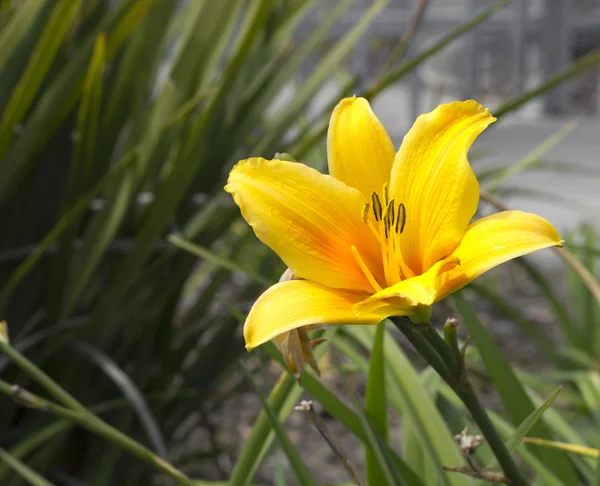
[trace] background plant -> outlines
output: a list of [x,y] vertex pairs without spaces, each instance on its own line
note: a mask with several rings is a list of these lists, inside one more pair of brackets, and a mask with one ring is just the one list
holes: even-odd
[[[402,39],[395,56],[399,61],[364,90],[360,78],[346,76],[343,61],[387,2],[376,0],[340,41],[321,52],[325,35],[353,2],[341,0],[299,45],[292,35],[318,2],[309,0],[206,1],[124,0],[117,2],[71,0],[0,2],[0,209],[4,236],[0,242],[0,306],[11,344],[4,343],[0,369],[5,394],[0,417],[0,483],[5,484],[147,484],[166,474],[184,484],[221,453],[213,444],[191,440],[196,429],[207,422],[240,377],[239,357],[256,366],[256,354],[245,356],[239,327],[251,301],[284,270],[274,256],[255,239],[222,189],[227,171],[238,158],[251,154],[269,157],[281,150],[321,168],[324,164],[323,138],[331,108],[308,120],[304,109],[325,81],[335,74],[346,80],[336,99],[353,92],[373,98],[509,2],[501,2],[410,57],[405,55],[410,36]],[[370,452],[367,475],[394,484],[467,484],[471,479],[441,469],[465,464],[452,436],[471,423],[464,409],[437,375],[397,343],[391,326],[329,330],[319,353],[343,357],[342,382],[358,374],[376,377],[384,372],[386,387],[367,385],[366,406],[349,385],[345,401],[309,371],[299,386],[286,371],[271,392],[233,468],[223,473],[233,485],[250,484],[265,455],[279,443],[301,485],[310,483],[312,474],[281,426],[304,392],[355,435]],[[573,305],[567,307],[536,266],[525,259],[517,262],[555,314],[566,344],[559,351],[490,281],[467,290],[524,329],[554,367],[543,374],[511,369],[464,297],[457,298],[458,318],[474,339],[466,360],[479,385],[494,380],[504,408],[491,416],[497,428],[518,454],[519,464],[541,484],[593,483],[599,475],[594,457],[555,452],[536,445],[519,446],[525,435],[597,448],[598,372],[599,311],[595,263],[599,253],[594,229],[586,228],[566,241],[587,274],[571,261],[569,284]],[[510,192],[509,181],[521,172],[562,167],[544,159],[546,145],[505,169],[476,169],[492,195],[502,197]],[[600,53],[592,52],[564,72],[492,111],[501,116],[600,60]],[[402,454],[388,446],[387,408],[403,421]],[[551,408],[538,409],[560,383],[564,386]],[[486,445],[477,450],[478,464],[489,465],[493,460]],[[273,110],[273,100],[294,84],[294,95]],[[304,80],[298,73],[309,62],[315,66]],[[410,32],[418,28],[418,11]]]

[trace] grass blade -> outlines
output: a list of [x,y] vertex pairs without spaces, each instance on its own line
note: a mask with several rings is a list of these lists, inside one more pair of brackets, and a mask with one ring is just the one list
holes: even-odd
[[23,478],[26,482],[33,486],[53,486],[53,484],[44,478],[24,463],[17,459],[0,447],[0,460],[3,461]]
[[519,426],[507,442],[507,447],[510,452],[515,452],[525,437],[542,416],[546,410],[554,401],[562,389],[562,387],[558,387],[548,398],[545,402],[533,411]]
[[527,170],[533,165],[539,161],[541,157],[559,143],[578,126],[578,121],[570,120],[563,125],[560,129],[545,140],[521,159],[505,168],[499,173],[485,186],[485,191],[492,192],[501,185],[520,173]]
[[196,256],[212,263],[216,266],[247,277],[252,279],[261,285],[267,287],[275,283],[263,276],[256,273],[250,269],[245,268],[238,264],[229,260],[220,257],[209,250],[186,240],[175,234],[172,234],[167,236],[166,240],[175,246]]
[[[441,469],[441,465],[453,466],[462,464],[464,460],[457,447],[453,437],[420,379],[420,377],[394,339],[388,334],[385,344],[386,364],[390,381],[387,388],[389,401],[399,412],[403,414],[404,420],[411,420],[418,428],[420,437],[424,448],[431,459],[431,463],[436,465],[438,478],[445,484],[456,486],[465,486],[469,484],[467,479],[459,476],[444,473]],[[347,332],[369,350],[373,345],[374,329],[370,326],[349,326]]]
[[25,71],[12,93],[8,104],[0,121],[0,162],[8,149],[15,132],[14,127],[22,121],[42,84],[56,54],[66,36],[79,9],[81,0],[60,0],[56,4],[40,37],[31,58]]
[[108,356],[98,349],[83,342],[73,342],[73,348],[80,352],[81,355],[94,362],[120,390],[128,401],[134,410],[146,432],[148,438],[154,449],[162,458],[167,459],[168,455],[168,451],[165,440],[158,424],[152,413],[148,404],[143,394],[127,374]]
[[299,92],[295,94],[294,99],[287,107],[270,122],[263,138],[251,152],[255,153],[268,153],[271,146],[276,141],[280,140],[290,123],[305,107],[314,93],[331,75],[360,39],[373,20],[384,8],[390,0],[375,0],[369,9],[365,11],[361,18],[352,28],[323,59],[310,77],[302,86]]
[[45,4],[47,0],[25,0],[20,6],[17,11],[10,20],[9,24],[0,31],[0,72],[3,71],[9,59],[14,55],[15,51],[19,45],[25,38],[38,13]]
[[[371,356],[369,370],[367,385],[365,395],[365,413],[373,425],[374,430],[378,433],[384,443],[388,443],[388,418],[386,394],[385,361],[384,341],[385,337],[385,323],[383,322],[377,325]],[[385,477],[371,448],[367,447],[365,451],[367,478],[368,484],[385,484]]]
[[293,471],[301,485],[316,486],[317,484],[305,463],[302,459],[298,451],[291,442],[284,429],[283,425],[278,416],[262,393],[258,385],[253,378],[251,374],[243,363],[240,363],[242,369],[248,380],[251,384],[259,398],[263,409],[270,423],[272,429],[275,433],[280,444],[287,457]]
[[[518,427],[535,410],[533,404],[519,380],[489,333],[482,324],[470,305],[461,293],[456,293],[454,297],[457,307],[468,330],[486,367],[488,374],[495,384],[505,409],[513,424]],[[576,484],[577,480],[572,464],[563,454],[546,454],[539,451],[533,451],[561,480],[568,484]],[[538,421],[531,430],[535,434],[545,439],[552,439],[551,434],[543,421]]]
[[600,458],[600,449],[598,449],[581,445],[567,443],[563,442],[546,440],[533,437],[526,437],[522,440],[526,443],[563,451],[577,454],[588,457],[596,458]]
[[507,101],[492,111],[493,115],[499,118],[523,105],[527,102],[552,89],[556,86],[565,81],[596,65],[600,60],[600,47],[591,51],[585,55],[580,57],[567,68],[561,72],[553,76],[537,88],[531,90],[512,100]]
[[[271,429],[270,421],[264,410],[256,420],[249,436],[246,440],[234,467],[229,477],[229,484],[233,485],[246,486],[251,482],[257,469],[264,457],[275,436]],[[268,402],[272,410],[280,420],[284,420],[299,400],[302,390],[296,383],[295,377],[288,373],[283,373],[268,398]],[[335,326],[326,330],[323,337],[327,340],[315,349],[315,358],[318,360],[326,350],[337,329]]]

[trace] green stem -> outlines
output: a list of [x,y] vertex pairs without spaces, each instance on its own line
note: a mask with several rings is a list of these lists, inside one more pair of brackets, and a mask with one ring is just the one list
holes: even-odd
[[525,93],[521,96],[502,105],[493,111],[495,117],[500,117],[524,104],[528,101],[560,84],[562,82],[586,70],[600,62],[600,48],[597,48],[580,58],[563,71],[557,74],[538,87]]
[[[450,371],[446,364],[429,341],[423,335],[424,328],[420,325],[415,325],[405,318],[392,319],[397,328],[401,331],[413,346],[436,372],[442,377],[451,388],[454,388]],[[421,327],[421,329],[416,328]]]
[[[413,58],[403,63],[399,68],[389,71],[365,91],[358,95],[371,100],[391,84],[398,81],[428,59],[443,49],[450,44],[456,39],[483,22],[502,8],[509,4],[513,0],[501,0],[470,20],[453,30],[432,46]],[[324,123],[309,137],[304,140],[301,145],[293,146],[292,154],[299,160],[308,153],[308,151],[318,143],[326,133],[328,128],[328,124]]]
[[448,378],[439,373],[463,402],[481,431],[507,477],[514,486],[527,486],[528,482],[519,470],[503,441],[471,387],[466,374],[461,374],[459,368],[453,366],[449,369],[444,360],[454,361],[453,351],[440,335],[433,328],[433,332],[426,327],[427,331],[425,335],[421,335],[419,340],[414,338],[417,333],[413,328],[401,319],[392,320],[396,325],[406,336],[416,349],[430,364],[436,371],[440,368],[448,373]]
[[105,438],[115,444],[126,450],[176,481],[179,485],[193,486],[194,482],[183,473],[152,452],[152,451],[88,412],[74,411],[46,400],[17,386],[12,386],[8,383],[0,380],[0,392],[12,397],[18,403],[30,408],[48,413],[82,427]]
[[59,385],[51,378],[32,362],[19,352],[18,350],[11,346],[7,340],[0,339],[0,352],[4,354],[15,364],[47,391],[58,401],[67,407],[80,412],[88,413],[87,409],[70,394]]

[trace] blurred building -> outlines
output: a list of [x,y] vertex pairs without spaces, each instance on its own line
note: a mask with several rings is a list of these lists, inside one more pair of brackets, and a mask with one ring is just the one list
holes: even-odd
[[[513,0],[485,22],[453,42],[406,77],[388,88],[373,100],[374,110],[388,129],[397,145],[416,117],[443,102],[474,98],[493,111],[504,102],[543,84],[554,75],[569,68],[577,59],[600,46],[600,0]],[[482,136],[477,146],[485,145],[487,156],[477,167],[509,165],[525,158],[561,130],[567,120],[577,118],[581,121],[571,133],[542,154],[546,160],[567,162],[580,172],[596,173],[600,167],[597,158],[600,127],[600,68],[596,65],[508,115],[510,123],[501,123]],[[503,199],[509,205],[544,215],[562,228],[571,228],[584,221],[597,219],[600,202],[598,178],[552,171],[531,173],[522,173],[506,189]],[[421,0],[390,0],[384,12],[378,16],[358,47],[345,64],[349,74],[360,74],[365,88],[390,67],[390,58],[408,27]],[[496,3],[492,0],[429,0],[416,34],[412,39],[405,59],[413,57],[465,22]],[[373,0],[357,0],[330,34],[330,43],[338,40],[358,21],[371,4]],[[319,112],[339,95],[339,87],[348,76],[342,73],[328,84],[314,101],[311,112]],[[324,0],[310,17],[310,22],[319,22],[337,4],[337,0]]]
[[[392,96],[410,109],[406,111],[404,126],[417,115],[444,100],[462,98],[475,98],[488,106],[495,106],[503,100],[517,95],[566,68],[576,59],[600,45],[600,0],[513,0],[511,4],[501,9],[490,19],[452,44],[419,68],[416,72],[385,95]],[[391,0],[384,12],[378,16],[364,40],[348,62],[349,71],[362,76],[366,82],[376,79],[387,67],[392,53],[408,26],[420,0]],[[596,68],[587,71],[576,79],[559,87],[521,111],[519,117],[533,119],[549,115],[598,115],[600,111],[600,71]],[[429,0],[419,29],[410,44],[408,56],[419,52],[465,21],[494,4],[492,0]],[[372,0],[357,0],[330,34],[332,42],[342,36],[362,16]],[[317,23],[336,4],[335,0],[325,0],[309,19]]]

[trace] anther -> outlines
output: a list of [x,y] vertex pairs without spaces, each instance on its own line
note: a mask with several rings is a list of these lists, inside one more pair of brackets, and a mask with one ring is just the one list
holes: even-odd
[[369,203],[366,203],[363,207],[361,213],[361,218],[363,222],[363,223],[367,223],[368,214],[370,206]]
[[382,193],[384,200],[385,205],[387,206],[388,204],[389,199],[388,182],[385,182],[383,186]]
[[376,192],[372,192],[371,196],[373,208],[373,213],[375,217],[376,221],[378,221],[382,219],[382,212],[383,210],[380,199]]
[[393,199],[388,203],[388,207],[387,211],[389,220],[389,224],[390,228],[394,223],[395,217],[395,204],[394,206],[395,200]]
[[400,203],[396,220],[395,225],[395,232],[400,234],[403,232],[406,222],[406,212],[405,207],[403,203]]

